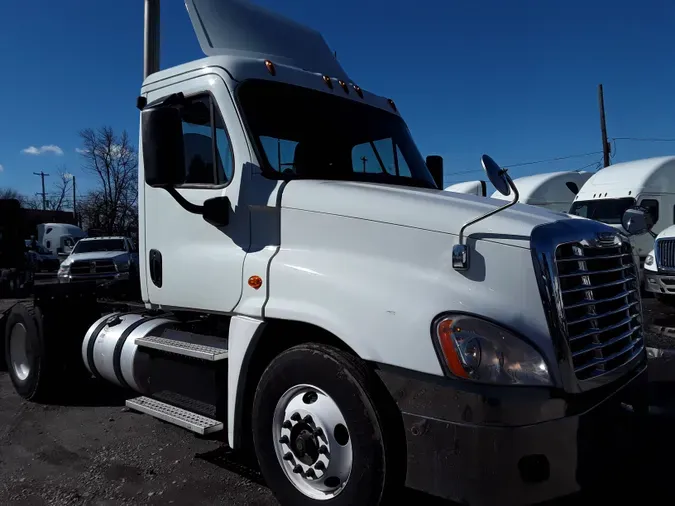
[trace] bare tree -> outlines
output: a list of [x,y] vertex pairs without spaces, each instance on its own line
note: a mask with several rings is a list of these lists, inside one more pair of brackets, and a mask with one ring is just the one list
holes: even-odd
[[23,205],[26,201],[25,196],[21,194],[17,191],[11,188],[0,188],[0,199],[15,199],[20,201]]
[[131,143],[126,130],[117,136],[111,127],[106,126],[97,130],[85,129],[79,133],[83,143],[82,156],[84,160],[83,170],[91,174],[97,179],[98,188],[85,197],[78,211],[91,228],[101,228],[105,233],[126,233],[137,225],[137,198],[138,194],[137,183],[138,174],[137,169],[138,162],[136,149]]

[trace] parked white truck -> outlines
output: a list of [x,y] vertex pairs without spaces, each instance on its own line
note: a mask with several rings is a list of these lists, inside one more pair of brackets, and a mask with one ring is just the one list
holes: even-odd
[[655,294],[655,297],[661,302],[666,304],[675,306],[675,225],[671,225],[660,232],[657,236],[654,242],[654,247],[647,255],[644,262],[644,285],[646,290]]
[[[643,407],[646,366],[640,301],[628,239],[609,226],[532,207],[442,191],[438,159],[424,163],[394,102],[363,90],[348,77],[318,33],[242,1],[187,0],[187,8],[206,58],[158,72],[157,1],[146,0],[146,76],[138,103],[141,113],[139,177],[140,271],[144,311],[104,314],[85,291],[86,282],[40,287],[34,301],[18,303],[4,316],[8,369],[17,392],[27,399],[45,397],[63,378],[63,367],[83,362],[91,375],[137,392],[129,407],[202,434],[223,431],[231,448],[254,451],[267,484],[283,505],[380,505],[403,484],[467,504],[532,503],[573,492],[607,466],[601,441],[620,424],[619,414]],[[490,181],[503,192],[515,191],[506,173],[483,157]],[[362,171],[362,157],[378,160],[379,171]],[[639,209],[631,218],[631,230],[643,229]],[[640,434],[610,444],[644,440]]]
[[[519,202],[540,207],[558,212],[568,212],[571,204],[580,190],[593,174],[588,172],[578,171],[563,171],[537,174],[518,178],[514,180],[520,194]],[[492,194],[492,198],[504,200],[509,198],[496,191]]]
[[[657,234],[675,223],[675,156],[667,156],[624,162],[606,167],[598,171],[584,184],[570,208],[570,213],[603,222],[618,229],[622,229],[621,222],[625,210],[636,205],[644,208],[650,213],[653,224],[653,233]],[[646,235],[630,238],[642,265],[653,246],[654,236]]]

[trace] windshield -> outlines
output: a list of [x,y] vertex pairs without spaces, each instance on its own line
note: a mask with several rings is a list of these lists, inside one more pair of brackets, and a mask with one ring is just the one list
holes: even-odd
[[101,239],[99,240],[93,240],[89,241],[83,240],[78,242],[73,250],[73,253],[84,253],[108,251],[124,251],[125,249],[124,241],[121,239]]
[[396,115],[377,108],[317,91],[281,83],[254,80],[244,83],[238,92],[238,98],[244,112],[248,127],[258,149],[265,174],[273,177],[323,179],[376,182],[430,188],[437,188],[402,119]]
[[574,202],[570,210],[570,214],[576,215],[610,224],[621,224],[623,215],[626,210],[635,204],[635,198],[620,198],[618,199],[607,199],[583,201]]

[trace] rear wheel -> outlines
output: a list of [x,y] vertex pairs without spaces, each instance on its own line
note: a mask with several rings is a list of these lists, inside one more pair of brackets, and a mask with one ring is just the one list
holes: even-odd
[[358,359],[333,347],[306,343],[287,350],[272,362],[262,376],[255,395],[252,418],[254,443],[260,466],[266,481],[282,505],[353,505],[358,504],[379,505],[404,481],[405,459],[396,458],[386,419],[376,400],[379,385],[372,372]]
[[39,311],[37,315],[32,303],[19,303],[12,308],[7,318],[5,329],[5,358],[9,374],[17,393],[30,401],[44,396],[47,390],[48,380],[45,376],[45,352],[41,329]]

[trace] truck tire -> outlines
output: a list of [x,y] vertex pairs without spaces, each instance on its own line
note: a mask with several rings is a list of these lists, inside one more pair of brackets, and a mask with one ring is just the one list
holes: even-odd
[[386,421],[391,418],[376,400],[381,393],[379,381],[362,361],[334,347],[315,344],[304,344],[289,349],[274,359],[262,375],[254,397],[252,416],[253,441],[260,468],[268,485],[283,506],[329,505],[334,506],[361,505],[377,506],[386,502],[405,481],[405,458],[400,455],[401,446]]
[[45,350],[39,313],[34,307],[32,302],[20,302],[13,307],[6,319],[5,330],[4,354],[9,375],[17,393],[27,400],[39,400],[45,397],[50,383],[45,361]]

